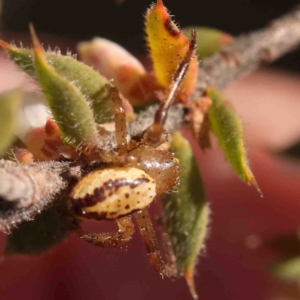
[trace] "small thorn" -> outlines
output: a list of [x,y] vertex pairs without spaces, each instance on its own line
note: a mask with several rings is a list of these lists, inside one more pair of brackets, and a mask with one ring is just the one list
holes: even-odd
[[188,270],[185,274],[185,277],[187,284],[189,288],[189,290],[193,298],[193,299],[197,300],[198,298],[198,296],[195,289],[194,275],[192,270]]

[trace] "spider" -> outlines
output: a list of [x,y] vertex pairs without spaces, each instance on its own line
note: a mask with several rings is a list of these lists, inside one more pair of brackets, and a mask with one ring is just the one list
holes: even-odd
[[148,257],[154,269],[164,276],[169,277],[175,277],[177,270],[171,262],[165,262],[162,258],[151,219],[147,208],[156,196],[169,191],[177,186],[179,177],[179,161],[167,150],[163,150],[159,147],[168,139],[164,127],[169,109],[176,99],[176,94],[185,76],[191,60],[194,59],[194,53],[196,46],[196,34],[193,30],[188,50],[178,67],[171,85],[168,90],[166,100],[162,102],[156,111],[152,125],[139,136],[132,137],[127,143],[126,117],[119,92],[114,86],[108,86],[114,107],[115,134],[117,145],[117,151],[109,153],[104,159],[105,167],[90,172],[75,185],[70,195],[69,205],[71,210],[80,218],[100,221],[105,220],[116,220],[118,227],[118,232],[92,233],[81,235],[84,240],[96,246],[121,248],[129,242],[134,232],[134,227],[130,216],[134,216],[146,249]]

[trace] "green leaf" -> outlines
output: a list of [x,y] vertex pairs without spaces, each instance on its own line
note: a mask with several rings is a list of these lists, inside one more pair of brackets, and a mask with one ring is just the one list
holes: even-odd
[[227,102],[219,91],[213,88],[207,88],[207,96],[213,101],[208,111],[210,127],[217,138],[220,145],[227,159],[239,178],[244,181],[252,184],[258,191],[261,195],[261,192],[249,165],[244,145],[242,127],[239,118],[231,105]]
[[188,27],[183,29],[183,32],[190,38],[191,33],[192,29],[196,30],[197,34],[197,55],[199,60],[201,60],[207,57],[212,55],[218,51],[225,45],[229,44],[232,40],[232,36],[219,30],[213,28],[205,27],[200,27],[196,26],[194,27]]
[[[111,121],[113,114],[113,106],[106,86],[109,82],[106,78],[90,67],[70,56],[66,56],[53,52],[45,52],[44,55],[48,65],[53,68],[55,72],[74,84],[86,96],[89,101],[91,101],[95,116],[96,123],[103,123]],[[20,48],[8,44],[1,40],[0,41],[0,47],[7,51],[13,61],[25,72],[35,79],[37,79],[37,76],[34,65],[34,55],[31,49]]]
[[56,72],[48,63],[45,57],[33,30],[31,27],[31,31],[34,45],[34,62],[35,72],[39,83],[45,96],[54,118],[58,125],[65,142],[71,145],[75,148],[79,148],[84,152],[89,152],[96,146],[98,137],[97,134],[96,124],[93,117],[93,112],[90,107],[87,100],[81,92],[80,89],[67,79]]
[[54,205],[43,211],[40,214],[36,215],[34,220],[23,222],[11,231],[6,240],[5,255],[21,254],[26,255],[38,255],[60,244],[65,238],[76,230],[79,226],[76,219],[69,213],[66,201],[57,201]]
[[4,154],[4,152],[10,147],[13,142],[15,138],[14,131],[16,127],[17,123],[18,111],[21,101],[22,94],[20,90],[11,90],[0,95],[0,126],[1,130],[0,137],[0,155]]
[[274,267],[272,269],[274,275],[281,279],[288,281],[299,281],[300,277],[300,257],[298,256],[284,261],[278,264]]
[[205,199],[205,193],[200,173],[189,142],[178,132],[174,132],[171,146],[175,157],[179,159],[181,166],[180,182],[177,188],[173,193],[162,195],[162,200],[166,230],[168,234],[175,254],[178,267],[184,274],[193,296],[196,300],[197,296],[194,287],[194,269],[197,261],[197,257],[200,251],[204,246],[205,238],[207,233],[209,218],[209,210],[208,205]]

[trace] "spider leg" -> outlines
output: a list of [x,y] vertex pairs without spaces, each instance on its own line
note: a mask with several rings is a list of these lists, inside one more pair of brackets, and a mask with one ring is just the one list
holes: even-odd
[[189,64],[194,55],[194,51],[196,48],[196,31],[193,30],[191,39],[189,44],[189,48],[184,58],[178,67],[174,77],[173,83],[170,87],[166,101],[162,102],[157,111],[154,117],[154,121],[150,128],[146,132],[145,140],[149,143],[156,144],[160,142],[160,139],[164,130],[164,125],[165,125],[169,109],[174,102],[175,101],[177,92],[184,78],[189,66]]
[[114,105],[115,130],[116,138],[118,149],[119,156],[120,155],[127,153],[127,138],[126,140],[127,132],[126,115],[124,109],[121,97],[120,96],[119,91],[116,87],[110,86],[108,86],[109,92]]
[[87,242],[99,247],[117,248],[121,248],[127,244],[130,240],[131,239],[133,234],[134,234],[134,226],[129,215],[116,220],[118,225],[119,230],[116,232],[109,232],[99,233],[85,234],[80,237],[85,240]]
[[173,277],[173,278],[178,276],[178,271],[176,267],[174,259],[171,258],[165,263],[161,255],[155,232],[153,226],[149,213],[147,209],[144,209],[139,211],[134,214],[140,233],[144,242],[149,260],[154,269],[163,276],[169,277]]

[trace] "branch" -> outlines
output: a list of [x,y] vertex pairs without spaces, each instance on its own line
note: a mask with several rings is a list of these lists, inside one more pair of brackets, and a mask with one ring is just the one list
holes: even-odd
[[200,64],[197,87],[194,96],[198,98],[204,94],[207,87],[211,85],[219,89],[223,89],[243,75],[247,74],[268,63],[272,62],[298,47],[300,43],[300,6],[293,11],[271,22],[266,28],[247,34],[239,36],[229,45],[224,47],[216,54],[203,60]]
[[[219,89],[223,89],[238,78],[253,71],[266,63],[270,63],[297,47],[300,43],[300,6],[293,11],[274,21],[266,28],[255,32],[237,37],[230,45],[223,48],[216,54],[203,60],[200,65],[197,88],[193,96],[195,100],[205,93],[207,87],[211,85]],[[91,164],[80,168],[76,167],[71,167],[66,163],[62,162],[42,163],[36,163],[31,166],[23,166],[13,162],[0,160],[0,230],[8,230],[12,226],[18,223],[32,218],[43,209],[63,194],[68,192],[74,181],[79,179],[84,173],[96,167]],[[139,135],[152,124],[155,106],[151,106],[139,115],[137,120],[131,124],[129,130],[131,136]],[[178,128],[183,121],[184,116],[182,106],[178,105],[173,107],[169,113],[166,129],[171,132]],[[111,151],[115,147],[114,134],[103,137],[99,150]]]
[[10,161],[0,160],[0,231],[9,231],[12,224],[13,226],[23,221],[32,219],[34,215],[38,213],[42,210],[53,200],[54,196],[62,192],[67,184],[60,175],[68,169],[68,165],[65,163],[54,162],[44,163],[36,163],[30,166],[26,166]]

